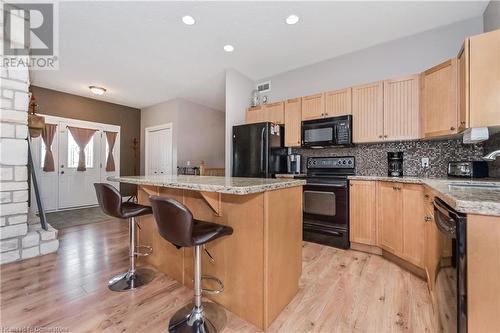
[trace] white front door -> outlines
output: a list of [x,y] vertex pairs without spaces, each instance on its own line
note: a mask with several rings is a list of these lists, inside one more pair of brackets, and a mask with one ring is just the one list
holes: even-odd
[[86,171],[77,171],[79,153],[79,149],[77,144],[70,132],[67,128],[68,124],[61,122],[59,128],[59,209],[82,206],[94,205],[98,204],[93,184],[99,182],[101,178],[100,174],[101,166],[101,135],[102,131],[98,128],[94,128],[96,132],[88,144],[85,149],[86,161]]
[[172,160],[172,125],[169,124],[152,127],[145,128],[145,146],[146,150],[145,157],[145,165],[146,175],[157,175],[166,174],[168,175],[173,173]]

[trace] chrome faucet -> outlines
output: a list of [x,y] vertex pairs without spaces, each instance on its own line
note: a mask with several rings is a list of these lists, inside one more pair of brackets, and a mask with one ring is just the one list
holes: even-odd
[[497,151],[494,151],[490,153],[483,157],[481,158],[484,160],[489,161],[493,161],[497,158],[496,157],[500,155],[500,150],[495,150]]

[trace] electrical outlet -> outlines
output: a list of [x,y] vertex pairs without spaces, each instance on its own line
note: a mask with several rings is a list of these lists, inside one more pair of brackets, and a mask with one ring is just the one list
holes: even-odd
[[421,164],[423,168],[428,168],[429,166],[429,158],[425,158],[427,157],[421,159]]

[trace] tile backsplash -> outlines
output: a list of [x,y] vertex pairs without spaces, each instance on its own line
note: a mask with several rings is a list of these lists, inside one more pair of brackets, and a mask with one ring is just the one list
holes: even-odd
[[[413,176],[446,177],[447,173],[447,166],[449,161],[472,160],[479,160],[484,154],[484,147],[490,145],[490,141],[494,141],[493,137],[488,142],[479,144],[462,144],[462,138],[438,141],[409,141],[368,144],[358,144],[352,147],[342,148],[302,149],[297,148],[292,151],[302,155],[302,169],[305,173],[307,157],[318,156],[355,156],[356,160],[356,174],[363,175],[386,176],[388,171],[387,160],[387,152],[400,151],[404,152],[403,172],[405,176]],[[421,166],[421,159],[425,157],[429,158],[429,167],[426,172]],[[499,149],[500,137],[496,141],[497,150]]]
[[[493,151],[500,150],[500,133],[496,133],[495,135],[491,136],[489,140],[484,143],[484,152],[485,154],[489,153]],[[489,171],[490,177],[500,178],[500,157],[498,157],[495,161],[491,162],[488,163],[489,167]]]

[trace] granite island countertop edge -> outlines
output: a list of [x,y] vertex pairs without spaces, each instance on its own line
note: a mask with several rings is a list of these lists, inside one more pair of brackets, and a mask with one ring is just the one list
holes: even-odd
[[[293,179],[285,180],[270,180],[268,184],[264,184],[234,185],[228,185],[204,183],[200,181],[196,182],[195,177],[203,177],[203,179],[213,179],[217,178],[226,179],[225,177],[199,176],[190,176],[190,180],[170,180],[166,181],[161,179],[147,178],[145,177],[135,176],[133,177],[108,177],[108,181],[113,181],[138,185],[146,185],[198,191],[207,192],[213,192],[226,194],[245,195],[259,193],[276,190],[305,185],[305,180],[297,180]],[[254,178],[248,178],[248,182],[251,183]],[[266,180],[259,179],[260,183],[261,182]]]

